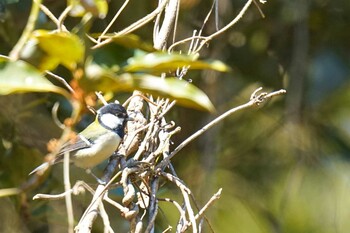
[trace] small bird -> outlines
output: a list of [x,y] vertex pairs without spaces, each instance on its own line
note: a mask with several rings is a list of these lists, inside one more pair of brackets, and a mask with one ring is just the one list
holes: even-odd
[[95,121],[77,135],[77,139],[73,142],[67,142],[61,147],[56,157],[52,161],[46,162],[34,169],[29,175],[30,175],[40,170],[45,169],[52,165],[63,161],[64,155],[66,152],[70,153],[70,160],[78,167],[86,169],[92,168],[108,158],[115,152],[124,136],[124,131],[127,121],[132,120],[128,115],[125,109],[121,104],[111,103],[100,108],[97,112]]

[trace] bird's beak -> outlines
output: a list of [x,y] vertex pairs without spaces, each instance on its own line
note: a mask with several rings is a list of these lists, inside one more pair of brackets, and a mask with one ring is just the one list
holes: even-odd
[[126,118],[126,121],[134,121],[134,118],[130,117]]

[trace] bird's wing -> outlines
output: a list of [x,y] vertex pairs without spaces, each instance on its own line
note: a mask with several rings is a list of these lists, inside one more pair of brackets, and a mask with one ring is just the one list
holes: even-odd
[[63,144],[54,161],[54,163],[62,162],[65,153],[69,152],[70,153],[83,149],[88,148],[93,144],[93,142],[97,137],[105,132],[104,128],[95,122],[95,123],[90,124],[86,129],[79,134],[78,135],[74,141],[69,141],[64,144]]
[[63,161],[64,155],[66,152],[71,153],[81,149],[87,148],[91,146],[91,142],[87,139],[80,135],[78,135],[74,142],[69,141],[63,144],[61,148],[53,162],[53,164],[55,164]]
[[67,152],[73,152],[82,149],[90,147],[92,143],[87,139],[80,135],[79,134],[74,142],[67,142],[64,144],[62,146],[58,154],[63,154]]

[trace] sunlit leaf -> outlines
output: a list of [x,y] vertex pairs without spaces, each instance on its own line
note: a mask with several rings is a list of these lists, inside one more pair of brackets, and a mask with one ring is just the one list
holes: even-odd
[[127,73],[120,75],[116,75],[112,72],[102,68],[96,64],[92,64],[86,68],[86,73],[89,78],[82,81],[85,88],[93,87],[94,90],[98,90],[104,92],[113,91],[117,92],[139,90],[151,94],[174,100],[180,105],[197,109],[210,111],[214,111],[214,107],[206,94],[202,91],[192,84],[184,80],[180,80],[176,78],[162,78],[147,74],[131,74]]
[[37,41],[38,45],[47,55],[49,60],[55,61],[64,65],[68,68],[74,68],[76,63],[80,62],[84,56],[84,46],[81,40],[76,35],[66,32],[54,32],[43,30],[38,30],[33,32],[32,38]]
[[111,37],[113,42],[114,42],[127,48],[134,48],[142,50],[148,52],[152,52],[156,51],[152,45],[152,44],[145,42],[139,37],[137,35],[133,34],[126,34],[128,35],[117,36]]
[[61,94],[67,97],[70,95],[63,89],[56,86],[46,79],[42,73],[30,65],[22,61],[16,61],[14,62],[6,60],[2,58],[0,60],[0,95],[6,95],[14,93],[33,92],[53,92]]
[[103,19],[107,15],[108,11],[108,4],[106,0],[68,0],[68,5],[69,5],[73,7],[71,11],[70,10],[70,15],[74,17],[80,17],[84,16],[87,12],[91,13],[94,16]]
[[128,60],[128,65],[122,68],[127,72],[138,72],[159,73],[177,70],[178,67],[188,66],[192,69],[210,69],[219,71],[224,72],[228,71],[229,69],[225,64],[217,60],[207,61],[203,61],[197,60],[197,55],[184,55],[176,53],[170,53],[162,52],[158,51],[158,52],[144,54],[144,55],[133,57]]
[[38,40],[35,38],[30,38],[26,43],[22,50],[21,51],[20,55],[20,59],[34,66],[38,69],[42,71],[47,70],[52,70],[56,68],[60,63],[60,59],[49,55],[44,51],[40,48]]
[[124,74],[117,78],[117,80],[126,83],[126,87],[130,90],[137,89],[147,93],[156,95],[176,100],[178,104],[189,107],[203,109],[210,111],[214,111],[214,107],[206,94],[202,91],[192,84],[186,81],[175,78],[160,78],[155,76],[149,75],[136,75]]

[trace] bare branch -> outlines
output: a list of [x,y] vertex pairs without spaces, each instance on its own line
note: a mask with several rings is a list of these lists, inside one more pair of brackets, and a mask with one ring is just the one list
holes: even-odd
[[69,85],[65,79],[47,70],[47,71],[44,72],[46,73],[62,83],[73,95],[75,92],[71,86]]
[[110,28],[114,23],[124,9],[127,5],[129,2],[129,0],[125,0],[122,6],[121,7],[114,16],[110,23],[107,26],[104,30],[99,37],[96,42],[98,43],[101,42],[101,41],[104,36],[108,31]]
[[70,155],[67,151],[64,155],[64,164],[63,168],[64,182],[65,194],[66,192],[65,199],[67,213],[68,223],[68,231],[69,233],[73,233],[74,231],[74,220],[73,207],[72,203],[71,192],[69,192],[71,189],[70,179],[69,168],[70,161],[69,160]]
[[67,30],[65,26],[63,24],[64,21],[68,15],[68,13],[72,10],[73,6],[72,5],[68,5],[70,6],[67,6],[63,12],[61,14],[58,19],[58,30],[62,31],[62,29],[65,30]]
[[89,191],[92,193],[94,192],[85,182],[81,181],[77,181],[75,185],[74,185],[72,189],[68,190],[63,193],[55,195],[49,194],[36,194],[33,198],[33,200],[41,199],[56,200],[63,199],[68,193],[72,193],[74,195],[78,195],[85,192],[85,189]]
[[214,33],[206,37],[206,39],[202,41],[200,45],[195,52],[196,52],[200,51],[203,46],[209,41],[213,39],[215,37],[222,34],[223,33],[236,24],[243,16],[251,4],[253,0],[248,0],[242,9],[239,13],[231,22],[221,29]]
[[[221,196],[222,188],[220,188],[217,193],[214,194],[210,199],[196,215],[195,218],[197,220],[202,217],[204,213],[214,202],[214,201],[218,200]],[[186,228],[192,223],[189,223],[185,226],[184,230],[188,229]]]
[[96,190],[92,200],[90,204],[84,213],[80,220],[78,224],[75,228],[75,232],[90,232],[94,221],[98,214],[98,212],[99,206],[103,198],[103,194],[104,194],[106,190],[104,185],[99,185]]
[[164,18],[163,23],[159,31],[160,32],[156,32],[156,37],[152,38],[154,39],[154,48],[158,49],[160,50],[165,48],[166,42],[168,38],[172,28],[177,15],[178,11],[179,0],[169,0],[169,2],[165,9],[165,14]]
[[153,19],[160,13],[163,11],[168,1],[169,0],[164,0],[161,5],[160,5],[151,13],[134,23],[129,26],[121,31],[117,33],[112,37],[107,39],[102,42],[99,43],[92,47],[92,49],[96,49],[101,47],[109,43],[113,40],[113,37],[121,36],[132,32],[143,26],[149,22]]
[[200,40],[201,41],[199,45],[194,48],[191,52],[195,54],[199,52],[203,47],[205,45],[211,40],[216,37],[222,34],[229,29],[235,25],[243,16],[254,0],[248,0],[245,4],[241,11],[238,14],[231,22],[219,30],[212,34],[208,36],[201,36],[201,33],[206,21],[207,21],[209,17],[212,12],[214,4],[205,19],[202,28],[199,33],[198,35],[193,35],[192,37],[186,38],[177,42],[173,43],[169,48],[168,51],[172,51],[175,47],[186,42],[191,41],[192,44],[195,39],[197,39],[197,44]]
[[[178,146],[175,149],[169,156],[169,157],[165,159],[160,163],[157,166],[157,168],[162,168],[168,165],[172,157],[176,155],[179,151],[192,141],[209,129],[227,117],[236,112],[242,110],[255,106],[259,105],[264,102],[275,96],[281,95],[286,93],[285,89],[281,89],[281,90],[269,93],[262,93],[258,96],[254,96],[250,101],[245,104],[239,106],[231,109],[221,115],[203,127],[184,141]],[[256,95],[256,90],[255,93]]]
[[20,38],[16,44],[13,48],[9,55],[9,56],[11,59],[12,60],[17,60],[21,51],[28,40],[31,34],[35,27],[36,20],[38,19],[39,11],[40,7],[38,6],[41,4],[41,0],[34,0],[32,6],[29,18],[25,28]]

